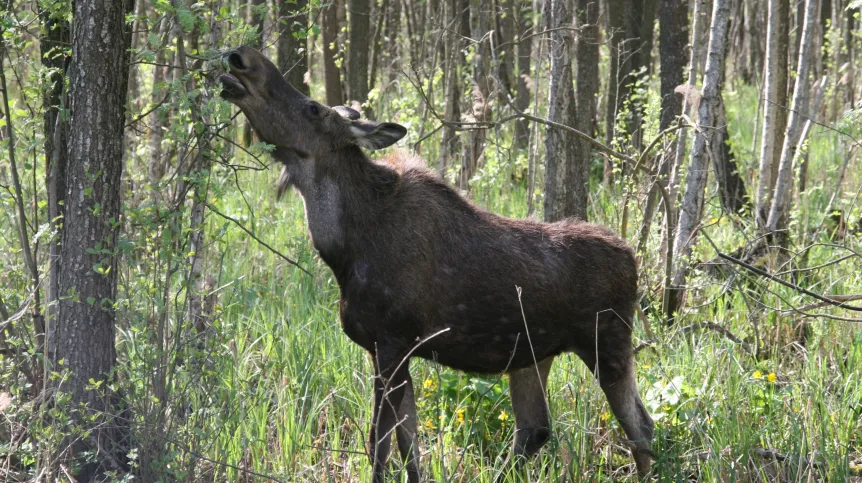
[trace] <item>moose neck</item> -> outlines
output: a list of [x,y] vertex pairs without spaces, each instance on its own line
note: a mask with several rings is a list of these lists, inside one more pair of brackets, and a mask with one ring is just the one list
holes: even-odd
[[298,190],[303,199],[308,227],[315,248],[340,280],[347,272],[361,254],[362,246],[375,231],[373,227],[379,218],[382,202],[394,191],[400,176],[391,169],[371,162],[358,147],[350,146],[332,153],[330,159],[318,159],[311,157],[285,156],[276,151],[275,156],[285,163],[289,184]]

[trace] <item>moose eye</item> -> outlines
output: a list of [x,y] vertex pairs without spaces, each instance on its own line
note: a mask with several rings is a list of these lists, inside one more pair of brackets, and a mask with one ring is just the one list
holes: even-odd
[[309,113],[311,116],[316,117],[320,115],[320,111],[319,107],[315,104],[309,104],[308,108],[307,109]]

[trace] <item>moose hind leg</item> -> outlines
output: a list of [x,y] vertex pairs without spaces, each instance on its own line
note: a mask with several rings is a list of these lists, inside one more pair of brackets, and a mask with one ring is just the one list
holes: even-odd
[[404,394],[397,412],[398,421],[396,427],[397,442],[400,455],[404,461],[408,476],[409,483],[418,483],[421,478],[419,467],[419,449],[417,435],[417,416],[412,379],[408,373],[404,390]]
[[515,436],[513,454],[520,461],[537,453],[550,437],[550,421],[549,410],[546,397],[548,375],[553,361],[553,357],[549,357],[532,366],[510,372],[510,391],[515,419]]
[[595,374],[614,414],[620,423],[633,447],[633,456],[639,473],[642,477],[649,472],[652,453],[650,449],[650,443],[653,437],[654,425],[653,421],[646,410],[640,397],[637,387],[632,354],[629,343],[625,352],[617,350],[612,358],[599,355],[598,362],[598,370]]

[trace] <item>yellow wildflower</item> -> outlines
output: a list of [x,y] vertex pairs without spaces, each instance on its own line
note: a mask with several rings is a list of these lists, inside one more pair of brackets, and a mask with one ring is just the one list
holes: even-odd
[[761,379],[762,377],[762,372],[758,370],[752,374],[752,377],[755,379]]
[[775,383],[777,381],[777,377],[775,373],[774,372],[770,372],[767,376],[767,380],[771,383]]
[[601,420],[604,421],[608,420],[610,417],[610,413],[606,411],[607,412],[603,412],[600,417]]
[[464,421],[464,415],[467,409],[464,408],[456,410],[456,415],[458,423],[463,423]]
[[431,389],[434,384],[434,381],[431,379],[426,379],[423,384],[425,390]]
[[502,421],[506,421],[509,417],[508,413],[504,410],[503,409],[498,417],[498,419]]

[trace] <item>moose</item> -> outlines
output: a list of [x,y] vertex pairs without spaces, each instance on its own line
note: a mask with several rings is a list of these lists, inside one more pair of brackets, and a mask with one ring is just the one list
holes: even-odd
[[357,111],[343,106],[328,107],[307,97],[290,85],[272,62],[252,47],[240,47],[223,54],[224,73],[219,76],[222,97],[240,108],[262,141],[275,146],[272,155],[283,164],[278,193],[293,187],[302,197],[312,245],[334,274],[340,289],[340,322],[346,335],[370,353],[374,370],[374,406],[368,445],[374,482],[383,482],[393,431],[410,483],[421,480],[414,385],[409,372],[409,360],[417,356],[463,371],[483,374],[508,373],[516,431],[510,460],[518,464],[538,452],[551,436],[546,381],[555,356],[572,351],[590,367],[628,438],[639,474],[647,475],[654,455],[649,448],[654,426],[636,388],[631,337],[637,290],[637,269],[633,250],[606,228],[573,219],[550,223],[500,217],[474,206],[430,171],[420,166],[395,167],[371,160],[362,150],[387,148],[406,135],[406,128],[394,123],[363,120]]

